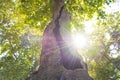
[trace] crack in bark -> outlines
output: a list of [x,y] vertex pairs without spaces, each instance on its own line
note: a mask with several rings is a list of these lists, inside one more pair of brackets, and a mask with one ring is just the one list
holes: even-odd
[[[62,37],[60,33],[60,27],[64,27],[60,25],[60,21],[61,23],[60,19],[64,20],[62,19],[65,19],[60,17],[64,14],[62,14],[65,9],[64,8],[64,3],[62,1],[64,0],[54,0],[55,4],[54,8],[56,8],[56,11],[52,12],[54,13],[53,17],[53,21],[47,26],[44,32],[43,38],[44,36],[45,38],[42,43],[43,43],[42,46],[43,44],[42,48],[45,48],[46,51],[46,45],[49,46],[48,48],[52,48],[50,47],[53,46],[52,44],[48,45],[49,42],[48,41],[52,41],[56,43],[57,41],[57,44],[56,44],[58,47],[58,53],[55,53],[59,55],[60,54],[61,58],[61,62],[62,60],[62,56],[68,56],[73,58],[73,55],[72,55],[69,56],[69,54],[70,52],[68,48],[69,48],[68,45],[65,49],[61,48],[64,47],[65,42]],[[72,74],[76,70],[73,70],[77,68],[77,69],[82,68],[81,66],[83,65],[79,62],[77,62],[81,59],[76,58],[78,59],[74,59],[69,65],[69,62],[68,61],[61,65],[62,64],[55,66],[54,65],[44,68],[46,69],[42,70],[43,68],[40,67],[39,70],[31,74],[29,78],[25,80],[41,80],[39,79],[43,80],[65,80],[66,74],[62,73],[62,71],[63,73],[65,69],[66,73],[70,71],[68,70],[69,68],[71,72],[70,73]],[[55,38],[56,40],[49,39],[46,37],[51,37],[51,36]],[[43,52],[40,54],[46,55],[45,51],[43,54]],[[68,53],[64,55],[64,52],[66,52]],[[57,79],[56,79],[56,75],[59,78]],[[42,58],[43,57],[45,56],[41,56],[41,60]],[[50,71],[48,70],[52,70],[52,72],[49,72]],[[54,67],[58,68],[56,69],[56,71]],[[48,32],[50,32],[49,36],[48,33]],[[48,43],[45,43],[47,40]],[[56,74],[59,72],[59,75]],[[47,63],[42,63],[44,64],[45,64]],[[71,77],[70,74],[69,77]],[[52,76],[53,78],[53,79],[51,78]],[[64,59],[63,62],[65,61]],[[40,65],[43,66],[42,64]],[[49,55],[48,57],[50,57]],[[67,64],[67,68],[66,66]],[[49,71],[47,72],[45,71]],[[52,31],[54,32],[51,32]],[[59,52],[60,50],[60,53]],[[76,63],[73,63],[74,62]],[[76,65],[77,64],[79,65]]]
[[60,33],[60,27],[64,27],[59,25],[61,24],[59,24],[60,22],[59,21],[61,17],[62,13],[63,9],[64,11],[64,6],[62,6],[59,11],[59,15],[56,19],[55,22],[55,28],[53,30],[54,35],[56,39],[56,41],[59,47],[61,58],[60,64],[61,62],[63,66],[67,69],[71,69],[72,70],[76,69],[81,68],[83,69],[84,67],[80,58],[81,57],[76,56],[78,57],[76,57],[70,54],[69,47],[68,46],[64,46],[66,43],[63,39]]

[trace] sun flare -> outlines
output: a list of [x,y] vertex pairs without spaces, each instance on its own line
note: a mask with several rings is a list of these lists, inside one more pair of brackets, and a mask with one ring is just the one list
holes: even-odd
[[96,21],[94,20],[90,20],[92,21],[88,21],[84,22],[85,28],[84,29],[86,33],[91,34],[94,30],[93,25],[97,24],[96,23]]
[[87,44],[87,37],[86,39],[85,35],[79,34],[77,34],[73,36],[73,43],[75,47],[80,48],[84,48]]

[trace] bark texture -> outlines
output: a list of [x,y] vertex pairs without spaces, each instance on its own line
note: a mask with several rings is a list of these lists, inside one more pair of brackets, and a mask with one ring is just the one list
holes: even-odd
[[30,75],[30,77],[25,80],[94,80],[88,75],[87,65],[83,60],[81,56],[77,54],[77,51],[69,45],[68,40],[70,40],[70,38],[69,34],[65,29],[65,24],[69,23],[71,19],[69,14],[64,8],[64,1],[62,0],[54,0],[55,3],[53,13],[53,20],[48,25],[45,30],[43,35],[42,46],[42,50],[40,58],[40,67],[38,71]]

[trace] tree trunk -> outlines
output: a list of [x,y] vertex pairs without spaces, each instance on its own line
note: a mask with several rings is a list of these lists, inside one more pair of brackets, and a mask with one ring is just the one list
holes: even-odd
[[65,25],[70,22],[71,19],[69,14],[64,8],[64,1],[62,0],[54,0],[53,20],[48,25],[45,30],[43,35],[42,46],[42,50],[40,58],[40,67],[38,71],[30,75],[31,76],[27,79],[25,80],[92,80],[91,76],[90,78],[87,71],[87,66],[82,59],[81,56],[78,55],[76,50],[70,46],[68,45],[71,44],[66,41],[71,39],[70,38],[69,33],[68,34],[65,30]]

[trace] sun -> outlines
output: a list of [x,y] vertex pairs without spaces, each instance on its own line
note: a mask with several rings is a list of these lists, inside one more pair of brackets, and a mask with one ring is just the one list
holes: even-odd
[[78,48],[84,48],[87,44],[87,39],[85,35],[81,34],[75,34],[77,35],[73,35],[72,39],[73,37],[73,45]]

